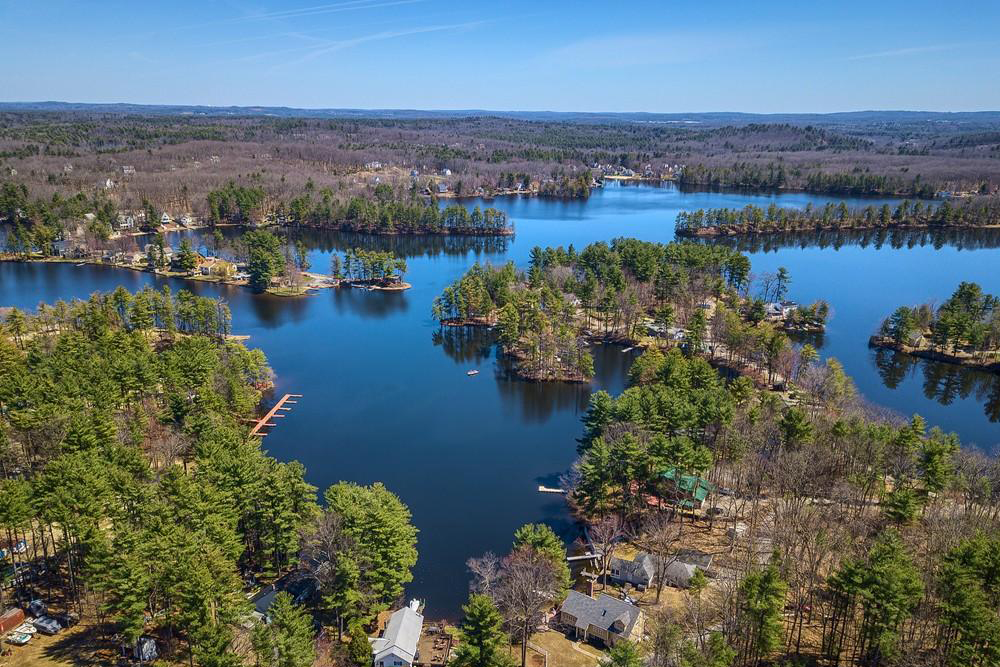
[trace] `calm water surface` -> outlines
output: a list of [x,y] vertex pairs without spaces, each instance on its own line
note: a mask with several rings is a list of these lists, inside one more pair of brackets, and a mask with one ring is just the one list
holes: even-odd
[[[250,345],[262,348],[277,373],[277,391],[305,395],[263,444],[275,457],[305,463],[310,481],[321,489],[339,480],[385,483],[409,505],[419,532],[419,560],[406,594],[427,599],[430,616],[456,616],[468,590],[464,560],[490,550],[506,552],[514,529],[528,521],[546,521],[569,540],[577,535],[561,496],[536,493],[538,484],[555,484],[572,463],[582,415],[592,389],[621,392],[632,354],[604,345],[595,349],[597,376],[590,385],[531,384],[508,379],[484,333],[441,332],[430,316],[431,300],[475,261],[514,261],[523,267],[533,245],[576,245],[623,236],[659,241],[672,240],[675,215],[679,210],[776,202],[784,206],[821,205],[834,199],[801,194],[682,193],[673,187],[609,187],[587,200],[567,202],[529,198],[499,199],[488,204],[506,210],[517,227],[515,239],[379,238],[326,233],[305,234],[313,269],[326,272],[331,252],[353,246],[387,247],[408,258],[410,291],[395,294],[329,289],[309,298],[288,299],[252,294],[244,289],[158,278],[145,273],[70,264],[0,264],[0,304],[32,308],[39,302],[85,296],[94,291],[162,283],[229,300],[235,332],[251,335]],[[987,416],[1000,417],[1000,384],[996,377],[925,362],[908,362],[870,351],[865,343],[884,315],[899,305],[946,298],[960,280],[975,280],[991,293],[1000,293],[1000,242],[965,237],[946,239],[869,237],[837,240],[795,239],[751,248],[755,273],[786,266],[792,275],[791,298],[804,302],[825,297],[834,311],[820,352],[840,358],[867,399],[904,414],[918,412],[934,423],[990,450],[1000,441],[1000,427]],[[881,204],[881,200],[855,200],[851,205]]]

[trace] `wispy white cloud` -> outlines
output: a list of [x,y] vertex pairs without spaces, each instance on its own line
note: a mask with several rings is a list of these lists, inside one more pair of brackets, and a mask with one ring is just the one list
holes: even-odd
[[464,30],[475,28],[485,23],[484,21],[472,21],[462,23],[443,25],[435,25],[395,31],[384,31],[350,39],[335,41],[314,49],[301,58],[286,64],[295,65],[309,61],[330,53],[354,47],[368,42],[379,41],[407,36],[434,32]]
[[219,23],[234,23],[252,21],[261,21],[290,19],[336,13],[362,9],[371,9],[422,2],[425,0],[393,0],[379,3],[375,0],[349,0],[345,2],[341,2],[296,9],[251,13],[229,19],[220,20]]
[[567,67],[599,69],[638,66],[682,64],[701,60],[717,54],[755,46],[764,41],[764,35],[758,34],[751,37],[744,33],[733,33],[726,31],[708,32],[678,32],[644,33],[597,37],[575,41],[543,52],[538,59],[539,66]]
[[977,46],[983,43],[969,42],[963,43],[953,43],[907,47],[850,56],[843,60],[852,61],[885,58],[903,57],[912,55],[955,50]]
[[298,46],[254,53],[233,60],[230,62],[246,62],[263,61],[284,55],[299,55],[295,58],[271,64],[270,71],[285,67],[299,65],[331,53],[348,49],[367,43],[393,39],[414,35],[437,32],[470,30],[489,22],[481,20],[450,24],[432,25],[396,30],[386,30],[350,38],[335,40],[325,39],[310,35],[296,33],[288,35],[312,42],[305,46]]
[[139,35],[144,37],[169,32],[191,31],[206,28],[222,28],[255,22],[270,22],[280,25],[282,21],[288,21],[301,18],[309,18],[322,15],[354,11],[375,9],[420,3],[427,0],[349,0],[342,2],[325,4],[291,10],[244,12],[236,16],[192,24],[159,27],[155,30]]

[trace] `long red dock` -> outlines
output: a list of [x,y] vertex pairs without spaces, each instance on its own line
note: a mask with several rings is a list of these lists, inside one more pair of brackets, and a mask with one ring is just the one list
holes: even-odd
[[285,394],[275,405],[269,412],[256,422],[250,432],[249,436],[266,436],[268,432],[260,432],[266,427],[276,426],[272,419],[285,417],[283,412],[292,410],[285,405],[298,403],[293,398],[302,398],[301,394]]

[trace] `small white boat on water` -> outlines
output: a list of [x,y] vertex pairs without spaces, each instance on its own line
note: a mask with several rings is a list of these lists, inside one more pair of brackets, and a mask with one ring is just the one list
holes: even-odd
[[479,374],[479,370],[476,370],[475,369],[467,371],[467,375],[470,376],[474,376]]
[[627,353],[633,350],[635,348],[633,347],[628,347],[622,350],[623,353]]

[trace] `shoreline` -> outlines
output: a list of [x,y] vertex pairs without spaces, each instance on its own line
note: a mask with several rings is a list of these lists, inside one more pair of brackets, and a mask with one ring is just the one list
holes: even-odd
[[864,226],[853,225],[833,226],[821,226],[786,228],[744,229],[728,227],[707,227],[696,230],[679,229],[675,231],[675,235],[680,238],[698,239],[727,238],[774,235],[788,233],[858,232],[904,230],[902,231],[925,231],[937,229],[946,229],[951,230],[958,229],[979,230],[1000,229],[1000,225],[974,225],[964,224],[958,225],[950,224],[946,225],[934,224],[915,225],[907,224],[895,224],[883,226],[878,225]]
[[[129,270],[142,273],[149,273],[156,276],[208,283],[220,284],[233,287],[249,287],[248,281],[229,279],[218,276],[195,274],[165,270],[150,270],[146,267],[84,258],[47,257],[41,256],[17,256],[0,252],[0,262],[38,263],[88,265]],[[405,281],[390,285],[369,285],[354,281],[340,281],[324,274],[303,272],[302,275],[314,281],[300,288],[268,287],[263,293],[281,297],[293,297],[310,296],[315,290],[339,288],[353,288],[371,291],[400,292],[412,288],[412,284]]]
[[993,353],[995,357],[992,362],[940,351],[935,349],[923,347],[917,347],[896,342],[890,338],[874,335],[869,338],[869,347],[876,349],[888,349],[917,358],[955,365],[974,370],[996,374],[1000,374],[1000,350]]

